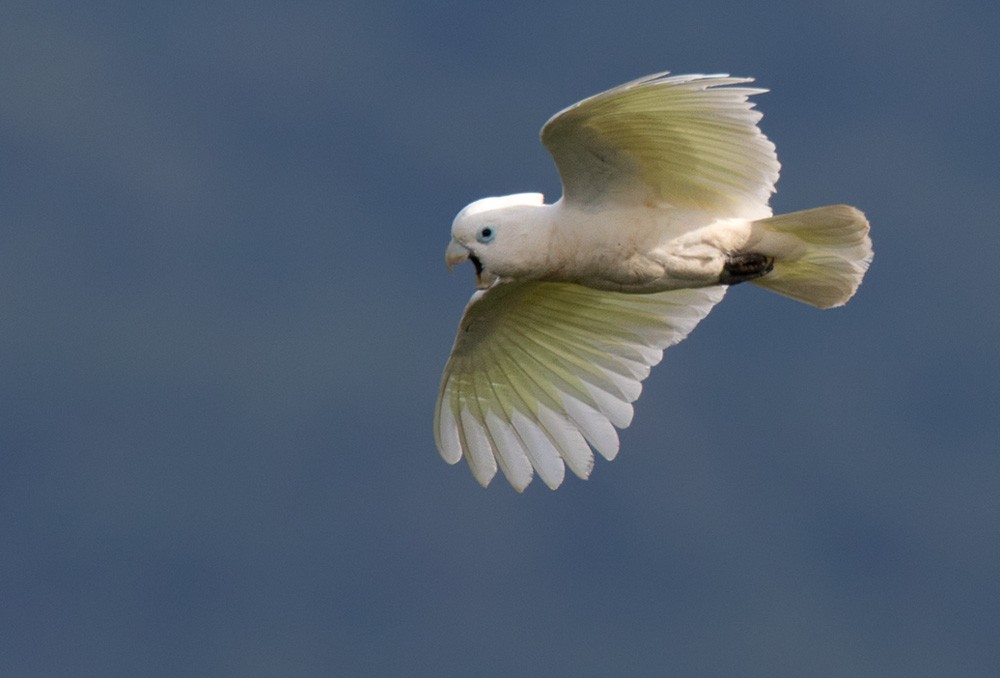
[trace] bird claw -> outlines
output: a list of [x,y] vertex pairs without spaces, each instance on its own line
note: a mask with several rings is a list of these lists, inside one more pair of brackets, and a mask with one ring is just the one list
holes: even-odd
[[774,269],[774,258],[758,253],[749,252],[732,254],[727,257],[719,282],[726,285],[733,285],[762,277]]

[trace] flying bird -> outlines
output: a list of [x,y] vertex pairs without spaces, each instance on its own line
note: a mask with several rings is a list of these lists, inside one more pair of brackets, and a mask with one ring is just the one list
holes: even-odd
[[684,339],[733,284],[747,282],[819,308],[842,306],[854,295],[873,257],[867,218],[852,206],[834,205],[774,216],[768,203],[780,170],[774,146],[757,127],[761,116],[749,98],[766,90],[745,86],[754,80],[719,74],[671,76],[664,72],[635,80],[586,99],[559,112],[542,127],[541,140],[553,157],[562,182],[563,197],[548,205],[539,192],[478,199],[460,211],[453,223],[445,260],[449,267],[470,260],[475,269],[476,289],[466,307],[440,385],[434,424],[437,449],[452,465],[465,458],[475,478],[485,487],[500,468],[515,490],[522,491],[536,474],[553,490],[563,482],[566,468],[586,479],[594,466],[593,449],[610,461],[620,450],[617,430],[629,426],[642,383],[666,348]]

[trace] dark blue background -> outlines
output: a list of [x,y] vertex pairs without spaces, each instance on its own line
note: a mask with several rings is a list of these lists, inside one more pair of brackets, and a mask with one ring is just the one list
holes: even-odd
[[[849,2],[832,3],[454,2],[41,3],[5,4],[0,32],[0,673],[6,676],[631,675],[778,676],[995,676],[1000,668],[1000,328],[995,290],[1000,246],[999,10],[994,2]],[[500,480],[484,492],[463,466],[447,467],[434,450],[430,423],[438,379],[472,283],[471,269],[447,275],[442,260],[453,214],[478,196],[537,190],[558,198],[559,181],[536,131],[559,108],[617,83],[664,69],[754,76],[773,92],[757,98],[784,169],[773,207],[780,212],[845,201],[868,212],[876,258],[859,295],[846,308],[823,313],[751,287],[737,288],[651,376],[618,460],[552,493],[538,481],[520,496]]]

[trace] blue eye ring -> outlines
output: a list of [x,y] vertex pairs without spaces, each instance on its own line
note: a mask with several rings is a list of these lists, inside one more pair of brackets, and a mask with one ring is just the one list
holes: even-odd
[[496,228],[489,226],[483,226],[477,231],[476,238],[478,242],[486,244],[494,240],[496,233]]

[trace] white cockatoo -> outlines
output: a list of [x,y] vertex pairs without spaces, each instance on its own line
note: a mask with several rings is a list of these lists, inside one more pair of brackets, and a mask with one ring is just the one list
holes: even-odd
[[761,117],[748,98],[765,90],[744,86],[753,79],[714,75],[671,76],[657,73],[586,99],[556,114],[542,127],[541,140],[555,160],[563,186],[562,199],[547,205],[540,193],[526,193],[477,200],[463,209],[454,220],[445,259],[449,267],[468,259],[475,265],[477,288],[466,308],[441,383],[435,414],[435,443],[446,462],[467,461],[475,478],[486,487],[499,467],[516,490],[524,490],[535,473],[553,490],[563,482],[566,465],[582,479],[589,476],[594,462],[591,447],[610,461],[620,449],[617,431],[630,425],[641,384],[666,348],[682,340],[724,295],[728,285],[746,281],[822,309],[842,305],[854,295],[872,259],[868,221],[858,209],[838,204],[774,217],[768,203],[780,170],[773,145],[756,126]]

